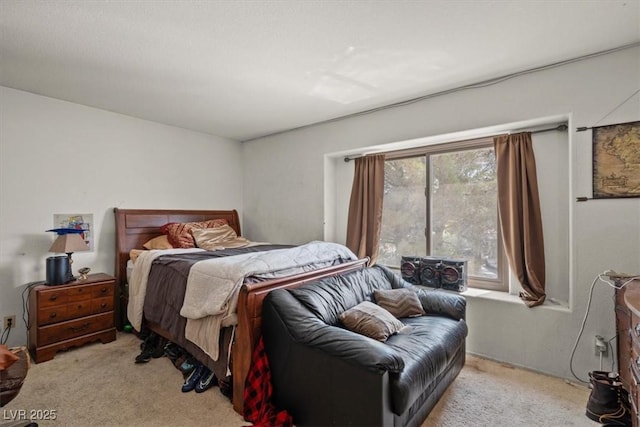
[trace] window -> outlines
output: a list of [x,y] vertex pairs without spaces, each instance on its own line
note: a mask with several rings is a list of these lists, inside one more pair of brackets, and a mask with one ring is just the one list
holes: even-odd
[[508,291],[506,267],[507,263],[502,246],[498,221],[495,158],[492,140],[487,138],[425,147],[387,154],[385,166],[385,179],[383,213],[378,263],[399,268],[402,256],[429,256],[467,260],[468,285],[472,287]]

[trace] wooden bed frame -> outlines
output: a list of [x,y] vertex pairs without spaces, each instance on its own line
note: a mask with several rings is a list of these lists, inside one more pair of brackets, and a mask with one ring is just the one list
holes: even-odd
[[[355,261],[283,278],[243,285],[239,293],[238,306],[238,324],[232,351],[233,407],[236,412],[243,414],[244,387],[246,378],[250,368],[253,351],[261,334],[261,312],[263,298],[274,289],[297,287],[307,282],[321,278],[345,273],[367,267],[368,258]],[[125,288],[127,281],[126,272],[130,249],[143,249],[143,244],[152,238],[161,235],[160,226],[170,222],[197,222],[213,219],[225,219],[240,237],[240,224],[237,210],[166,210],[124,209],[114,208],[116,231],[116,258],[115,265],[116,285],[120,293],[116,297],[116,327],[122,331],[126,315],[126,298]],[[172,338],[168,332],[153,324],[148,324],[150,329],[171,341]]]

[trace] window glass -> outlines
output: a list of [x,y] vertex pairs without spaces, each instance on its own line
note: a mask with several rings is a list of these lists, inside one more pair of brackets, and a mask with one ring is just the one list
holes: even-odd
[[463,142],[426,147],[406,153],[390,153],[385,164],[385,179],[382,223],[378,263],[399,268],[403,257],[430,257],[465,260],[467,268],[468,286],[508,291],[506,276],[506,258],[502,250],[497,208],[497,185],[493,145],[486,141]]
[[403,254],[426,256],[425,234],[426,226],[426,200],[425,196],[426,180],[426,160],[424,156],[385,161],[385,177],[383,211],[383,223],[381,233],[378,263],[394,266],[400,266],[400,259]]
[[492,147],[430,155],[430,211],[431,249],[429,253],[433,256],[463,259],[467,261],[467,275],[493,279],[497,278],[498,231],[497,214],[497,187],[495,171],[495,158]]

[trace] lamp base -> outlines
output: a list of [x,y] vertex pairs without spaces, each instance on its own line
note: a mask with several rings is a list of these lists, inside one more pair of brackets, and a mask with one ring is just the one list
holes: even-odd
[[68,283],[69,279],[70,271],[69,258],[66,256],[55,256],[46,258],[46,285],[62,285]]

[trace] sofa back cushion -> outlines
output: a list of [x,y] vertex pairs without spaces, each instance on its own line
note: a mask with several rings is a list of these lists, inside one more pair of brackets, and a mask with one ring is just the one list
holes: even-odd
[[392,287],[387,274],[382,268],[372,267],[343,275],[330,277],[311,282],[289,292],[311,312],[326,324],[335,325],[341,324],[339,318],[340,314],[364,301],[374,302],[373,295],[374,291],[380,289],[391,289]]

